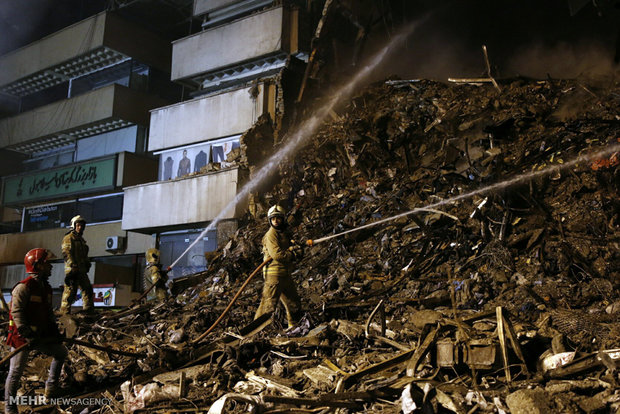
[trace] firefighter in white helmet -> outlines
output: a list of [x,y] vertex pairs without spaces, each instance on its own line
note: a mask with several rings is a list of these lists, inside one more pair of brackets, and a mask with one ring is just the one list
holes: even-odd
[[279,299],[285,307],[289,330],[293,328],[299,321],[301,310],[301,301],[291,275],[294,261],[301,260],[303,253],[301,247],[293,243],[287,230],[285,209],[278,205],[269,208],[268,214],[269,228],[262,240],[264,259],[273,258],[263,269],[264,285],[260,304],[255,316],[255,319],[264,314],[274,311]]
[[152,285],[156,285],[147,296],[147,300],[155,299],[156,298],[161,301],[165,300],[168,295],[166,285],[168,278],[166,271],[162,270],[162,266],[160,263],[160,251],[155,248],[149,248],[145,254],[147,263],[144,271],[145,289],[150,289]]
[[89,248],[83,236],[84,230],[86,226],[86,221],[82,216],[78,215],[71,219],[71,230],[64,237],[62,243],[62,252],[65,263],[65,284],[61,303],[60,312],[65,314],[70,312],[71,306],[76,299],[78,286],[82,292],[82,301],[84,311],[90,313],[94,312],[94,306],[93,289],[88,276],[88,272],[91,266],[90,260],[88,256]]

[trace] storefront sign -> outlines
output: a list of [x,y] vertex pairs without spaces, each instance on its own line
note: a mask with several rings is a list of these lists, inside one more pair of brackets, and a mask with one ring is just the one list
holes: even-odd
[[116,157],[106,159],[82,163],[47,171],[7,178],[4,183],[3,204],[8,205],[75,194],[85,193],[114,187],[116,167]]
[[[130,305],[131,297],[131,286],[126,285],[108,284],[94,284],[93,289],[94,294],[93,301],[95,307],[105,307],[126,306]],[[78,290],[76,301],[71,305],[74,307],[81,307],[83,306],[81,290]]]
[[64,227],[76,213],[76,211],[79,211],[77,202],[73,201],[73,202],[27,208],[24,209],[24,215],[22,231],[34,231],[46,229]]

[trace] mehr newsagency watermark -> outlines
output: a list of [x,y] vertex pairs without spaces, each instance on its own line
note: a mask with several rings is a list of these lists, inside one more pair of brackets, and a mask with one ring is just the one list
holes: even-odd
[[95,406],[108,405],[112,403],[109,398],[99,398],[93,397],[71,398],[67,397],[51,398],[47,398],[43,395],[30,395],[28,396],[13,396],[9,397],[9,404],[13,405],[30,406],[50,405],[71,406]]

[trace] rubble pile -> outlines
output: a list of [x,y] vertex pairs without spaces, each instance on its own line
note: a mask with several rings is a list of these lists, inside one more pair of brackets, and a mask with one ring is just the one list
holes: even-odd
[[[419,80],[390,80],[373,85],[342,107],[300,152],[280,162],[279,183],[269,192],[258,195],[257,215],[248,215],[234,237],[212,257],[207,271],[175,282],[174,297],[159,305],[149,303],[106,315],[93,322],[72,318],[62,321],[69,337],[145,355],[141,357],[121,356],[73,345],[66,368],[69,385],[109,399],[109,404],[90,408],[102,412],[320,412],[528,412],[594,413],[619,411],[620,308],[619,181],[620,86],[609,81],[512,79],[493,84],[448,84]],[[294,274],[307,313],[295,331],[284,334],[285,318],[280,309],[268,320],[252,321],[263,288],[258,276],[252,281],[217,328],[198,343],[196,339],[213,325],[247,276],[262,262],[261,237],[267,229],[266,210],[277,201],[291,212],[288,219],[293,235],[300,243],[354,230],[308,247]],[[45,377],[43,372],[24,381],[24,388],[32,393]],[[587,155],[609,149],[601,157]]]

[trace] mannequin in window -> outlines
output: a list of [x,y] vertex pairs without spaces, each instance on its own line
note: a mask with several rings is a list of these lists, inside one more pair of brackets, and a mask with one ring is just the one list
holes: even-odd
[[202,150],[196,155],[194,165],[194,172],[200,172],[201,168],[207,165],[207,154],[203,151]]
[[180,161],[178,170],[177,177],[180,177],[189,174],[191,170],[191,162],[187,156],[187,150],[183,150],[183,157]]
[[169,156],[168,156],[164,163],[163,181],[164,180],[168,180],[172,179],[172,175],[174,160]]

